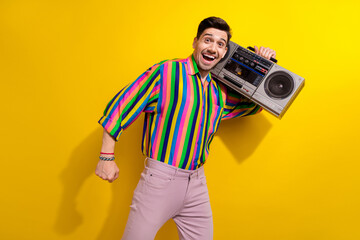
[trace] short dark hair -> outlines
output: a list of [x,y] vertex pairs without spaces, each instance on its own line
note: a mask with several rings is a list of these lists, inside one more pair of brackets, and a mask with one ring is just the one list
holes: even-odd
[[227,43],[228,45],[231,37],[231,31],[230,27],[226,22],[226,21],[220,18],[216,17],[209,17],[201,21],[198,27],[197,35],[197,39],[199,39],[202,33],[208,28],[213,28],[221,30],[226,32],[227,34],[228,40],[227,38]]

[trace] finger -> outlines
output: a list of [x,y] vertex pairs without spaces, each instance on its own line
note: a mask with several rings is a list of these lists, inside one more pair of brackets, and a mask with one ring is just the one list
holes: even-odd
[[260,55],[260,56],[264,56],[263,55],[265,48],[261,46],[259,51]]
[[265,48],[264,53],[264,58],[269,59],[271,58],[269,57],[270,55],[270,49],[269,48]]
[[114,177],[108,180],[109,182],[110,183],[111,183],[116,180],[116,179],[115,175]]
[[264,47],[263,46],[263,50],[261,56],[265,58],[267,58],[268,53],[268,49]]
[[256,55],[257,54],[259,54],[259,50],[257,46],[255,45],[254,47]]
[[275,59],[276,57],[276,52],[273,50],[272,50],[270,58],[271,57]]
[[276,58],[276,54],[274,50],[273,49],[269,49],[269,59],[274,58]]
[[117,179],[116,173],[110,178],[109,178],[108,182],[109,180],[109,183],[111,183]]
[[264,53],[265,49],[264,47],[260,47],[259,51],[259,55],[263,57],[264,57]]
[[99,177],[102,178],[101,172],[99,170],[95,170],[96,177],[97,176]]
[[271,59],[273,56],[275,59],[276,56],[275,51],[269,48],[269,49],[267,53],[267,57],[266,55],[267,59]]
[[104,180],[108,180],[108,173],[107,175],[104,171],[100,173],[99,176],[101,178]]
[[108,179],[108,180],[110,183],[114,181],[116,178],[115,179],[116,172],[115,172],[111,174],[109,174]]

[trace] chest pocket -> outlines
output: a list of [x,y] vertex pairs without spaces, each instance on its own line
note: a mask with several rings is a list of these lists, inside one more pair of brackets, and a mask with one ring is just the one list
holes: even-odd
[[217,100],[213,107],[214,111],[215,112],[219,112],[220,110],[220,116],[219,114],[220,118],[221,118],[224,106],[225,105],[226,95],[223,95],[223,92],[222,92],[220,87],[217,83],[215,84],[217,92],[215,95],[217,96]]

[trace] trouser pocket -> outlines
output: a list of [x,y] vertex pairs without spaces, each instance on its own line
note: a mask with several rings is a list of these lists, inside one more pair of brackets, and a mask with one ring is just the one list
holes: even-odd
[[167,187],[170,183],[172,178],[171,175],[164,172],[160,170],[156,169],[148,168],[146,172],[146,174],[145,183],[150,187],[156,189],[163,189]]

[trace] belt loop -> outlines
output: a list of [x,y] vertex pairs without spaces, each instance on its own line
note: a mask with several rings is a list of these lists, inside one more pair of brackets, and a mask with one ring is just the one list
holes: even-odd
[[175,176],[177,176],[178,171],[178,167],[176,170],[175,168],[175,172],[173,176],[173,180],[175,180]]
[[146,169],[147,158],[148,160],[147,156],[144,161],[144,166]]

